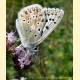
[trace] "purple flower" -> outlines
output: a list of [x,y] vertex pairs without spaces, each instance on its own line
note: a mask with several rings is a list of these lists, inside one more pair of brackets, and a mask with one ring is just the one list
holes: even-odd
[[16,40],[16,38],[13,32],[9,32],[11,33],[6,33],[7,42],[9,45],[13,44]]
[[21,46],[16,47],[15,49],[15,53],[13,55],[13,61],[16,67],[22,69],[27,66],[28,66],[32,63],[31,58],[32,54],[30,50],[31,49],[25,48],[24,47],[20,45]]

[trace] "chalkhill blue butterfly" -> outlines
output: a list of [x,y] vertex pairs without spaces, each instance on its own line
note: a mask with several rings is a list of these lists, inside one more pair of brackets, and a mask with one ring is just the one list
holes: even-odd
[[[21,41],[21,45],[16,48],[18,48],[22,46],[28,50],[30,51],[26,52],[28,51],[22,53],[22,54],[25,53],[24,54],[28,54],[30,53],[32,55],[37,51],[35,50],[36,46],[37,46],[46,39],[49,34],[53,31],[60,22],[64,14],[64,11],[62,9],[56,8],[50,8],[42,7],[42,6],[38,4],[34,4],[29,6],[28,6],[21,9],[18,13],[18,18],[16,20],[16,27],[19,34],[20,39]],[[22,69],[26,63],[23,64],[23,61],[21,64],[21,56],[19,60],[18,58],[18,62],[20,62],[20,65]],[[26,62],[26,55],[24,57],[24,59],[25,57],[24,62]],[[21,53],[20,53],[18,54],[20,57]]]

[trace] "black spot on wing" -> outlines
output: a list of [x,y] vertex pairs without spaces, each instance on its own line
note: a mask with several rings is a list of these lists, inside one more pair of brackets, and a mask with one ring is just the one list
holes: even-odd
[[34,15],[33,18],[35,17]]
[[48,22],[47,18],[46,21],[47,22]]
[[51,21],[51,17],[49,20]]
[[35,33],[35,38],[37,36]]
[[22,20],[25,21],[25,19]]
[[40,22],[36,23],[39,24],[39,23]]
[[43,34],[43,30],[41,33],[41,37]]
[[44,22],[45,20],[43,18],[41,22]]
[[38,15],[41,16],[42,16],[42,14]]
[[46,14],[49,16],[50,16],[50,14]]
[[30,23],[29,20],[28,23]]
[[54,19],[51,20],[54,21]]
[[57,15],[57,13],[54,14]]
[[56,24],[56,22],[53,23]]
[[47,25],[46,27],[47,31],[49,28]]
[[37,30],[40,31],[40,28]]
[[53,15],[53,13],[50,14]]
[[37,14],[36,17],[37,19]]

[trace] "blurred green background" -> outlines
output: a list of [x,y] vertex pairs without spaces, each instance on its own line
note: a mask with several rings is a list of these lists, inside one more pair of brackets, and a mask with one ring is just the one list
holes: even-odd
[[64,16],[61,22],[55,30],[55,31],[52,32],[46,39],[46,40],[39,45],[39,49],[40,49],[38,58],[39,59],[35,61],[37,62],[28,69],[19,71],[18,71],[14,68],[11,56],[12,55],[8,54],[10,52],[7,52],[6,63],[6,72],[7,80],[11,80],[11,79],[16,77],[17,76],[23,76],[27,78],[27,80],[72,80],[73,72],[73,43],[72,45],[73,39],[73,1],[71,0],[6,0],[6,22],[7,26],[6,30],[7,32],[11,31],[15,31],[16,30],[15,23],[15,19],[16,21],[18,11],[22,8],[29,5],[37,3],[37,4],[41,4],[44,7],[52,7],[50,8],[54,7],[61,8],[63,9],[65,13],[64,12]]

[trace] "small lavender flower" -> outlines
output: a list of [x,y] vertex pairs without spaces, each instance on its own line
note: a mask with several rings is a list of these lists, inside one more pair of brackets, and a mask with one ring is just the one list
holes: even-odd
[[13,45],[17,39],[14,34],[13,32],[9,32],[11,33],[6,33],[6,50],[13,52],[14,52],[14,48]]
[[16,38],[13,32],[9,32],[11,33],[6,33],[6,39],[7,45],[11,45],[10,46],[16,41]]
[[27,66],[28,66],[32,63],[31,58],[31,57],[33,53],[29,50],[31,49],[25,48],[24,47],[20,45],[21,46],[16,47],[15,50],[14,54],[13,55],[13,61],[16,67],[22,69]]

